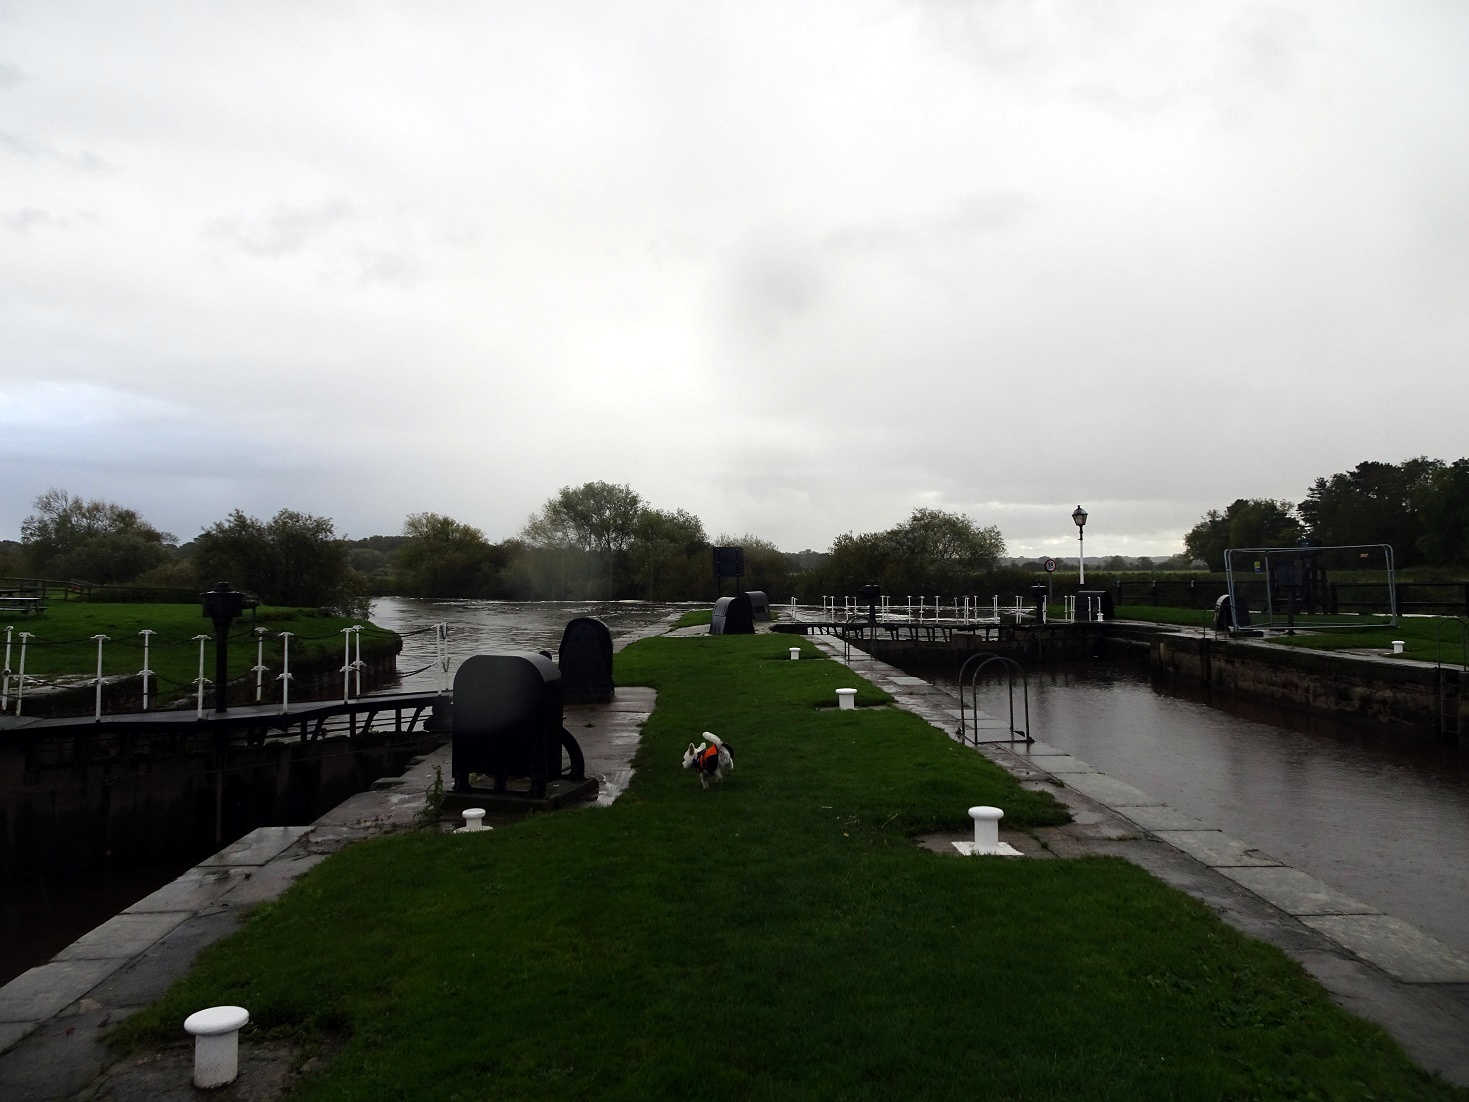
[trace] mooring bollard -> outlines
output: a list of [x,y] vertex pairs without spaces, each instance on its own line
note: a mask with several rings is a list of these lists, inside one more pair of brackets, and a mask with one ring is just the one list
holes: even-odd
[[977,851],[992,849],[998,844],[998,824],[1003,815],[1003,811],[997,807],[980,805],[968,808],[968,813],[974,823],[974,843]]
[[791,661],[798,661],[800,656],[800,648],[796,647],[789,648],[789,657]]
[[463,811],[464,826],[456,829],[454,833],[462,833],[479,832],[494,829],[483,826],[483,819],[485,815],[485,808],[468,808]]
[[835,690],[838,701],[839,710],[851,710],[855,708],[855,698],[857,691],[855,688],[839,688]]
[[1024,855],[1008,843],[999,841],[998,834],[998,825],[1004,811],[995,807],[982,805],[968,808],[968,813],[974,822],[974,841],[953,841],[953,848],[964,856],[1011,857],[1020,857]]
[[238,1032],[249,1020],[249,1011],[237,1006],[217,1006],[198,1011],[188,1017],[184,1023],[185,1030],[196,1038],[193,1084],[200,1089],[210,1089],[227,1085],[236,1079],[238,1072]]

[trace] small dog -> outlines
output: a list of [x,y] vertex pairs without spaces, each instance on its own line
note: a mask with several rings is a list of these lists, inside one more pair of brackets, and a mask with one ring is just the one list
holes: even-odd
[[721,782],[725,773],[733,771],[734,762],[728,745],[711,732],[706,731],[702,733],[705,740],[696,746],[691,742],[683,756],[683,768],[696,770],[702,787],[708,790],[711,779],[716,783]]

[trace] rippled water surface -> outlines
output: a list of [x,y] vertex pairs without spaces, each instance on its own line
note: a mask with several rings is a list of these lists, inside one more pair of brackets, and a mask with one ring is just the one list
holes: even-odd
[[[1362,901],[1408,921],[1467,953],[1469,948],[1469,753],[1378,728],[1325,722],[1284,710],[1153,684],[1144,670],[1104,662],[1029,673],[1032,734]],[[980,688],[979,706],[1001,716],[1009,706],[1003,683]]]
[[631,602],[514,602],[465,599],[438,600],[386,597],[374,600],[371,610],[371,622],[404,635],[404,648],[398,659],[400,682],[392,688],[408,691],[432,691],[438,686],[441,672],[436,663],[436,639],[432,626],[443,621],[449,625],[450,679],[459,662],[473,654],[546,649],[556,652],[566,623],[577,617],[592,616],[606,623],[613,637],[659,622],[671,614],[695,606]]

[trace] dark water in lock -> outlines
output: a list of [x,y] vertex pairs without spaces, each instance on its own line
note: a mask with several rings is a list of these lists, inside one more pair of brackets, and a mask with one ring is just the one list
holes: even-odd
[[[1345,724],[1220,694],[1207,697],[1201,687],[1153,682],[1145,665],[1099,661],[1029,670],[1031,734],[1353,897],[1413,924],[1463,952],[1469,948],[1469,752],[1377,726]],[[1009,698],[1004,682],[992,682],[979,688],[978,706],[997,717],[1007,715]],[[920,674],[955,692],[954,680]]]

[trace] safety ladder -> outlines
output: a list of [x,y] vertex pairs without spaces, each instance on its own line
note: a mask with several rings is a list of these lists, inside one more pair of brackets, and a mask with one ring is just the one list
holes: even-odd
[[[978,746],[983,743],[1024,741],[1027,745],[1035,741],[1029,732],[1028,675],[1020,662],[1007,656],[976,654],[967,659],[961,668],[958,680],[960,707],[958,738],[961,743]],[[1006,673],[1009,696],[1009,722],[1004,726],[981,726],[977,695],[980,678],[985,669],[997,662]],[[1017,672],[1021,680],[1023,726],[1016,727],[1015,689]],[[982,733],[1004,730],[1004,738],[980,738]]]

